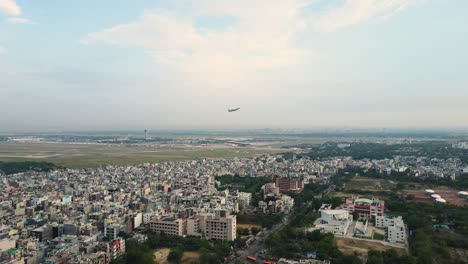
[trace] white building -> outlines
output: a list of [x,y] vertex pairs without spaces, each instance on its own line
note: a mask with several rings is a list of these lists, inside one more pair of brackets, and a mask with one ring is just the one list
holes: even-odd
[[291,197],[287,195],[283,195],[281,198],[282,202],[283,200],[283,205],[284,211],[288,212],[292,210],[294,206],[294,198]]
[[329,233],[333,233],[334,235],[343,236],[345,235],[348,229],[350,224],[352,221],[352,217],[347,210],[325,210],[321,212],[321,224],[316,226],[324,232]]
[[139,227],[142,223],[143,218],[142,215],[143,217],[142,213],[139,213],[135,215],[133,220],[134,224],[134,228],[135,228]]
[[376,227],[385,228],[386,228],[386,239],[390,242],[394,242],[405,243],[407,239],[405,226],[403,220],[401,216],[399,216],[395,218],[388,218],[383,216],[379,216],[377,217],[376,218]]

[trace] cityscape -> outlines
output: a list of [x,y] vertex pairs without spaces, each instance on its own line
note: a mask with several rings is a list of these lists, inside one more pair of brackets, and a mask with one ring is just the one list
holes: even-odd
[[103,0],[55,1],[0,0],[0,264],[429,264],[468,264],[468,0]]
[[[321,251],[320,244],[292,249],[284,256],[276,250],[274,237],[286,231],[320,235],[331,234],[338,240],[338,250],[346,252],[352,249],[354,261],[371,260],[371,253],[380,250],[392,250],[403,256],[410,253],[416,230],[410,211],[400,210],[394,203],[418,203],[440,211],[447,207],[465,212],[454,219],[445,213],[441,219],[431,219],[433,229],[451,233],[464,228],[468,194],[465,187],[468,170],[465,153],[461,158],[436,158],[437,150],[427,156],[414,156],[421,147],[442,143],[438,142],[410,139],[383,139],[365,140],[351,138],[348,142],[342,139],[336,143],[328,142],[298,147],[294,144],[286,145],[273,154],[261,154],[248,158],[210,158],[129,165],[110,165],[79,169],[41,166],[48,163],[32,162],[38,167],[12,168],[20,171],[2,172],[1,221],[1,260],[5,263],[120,263],[119,261],[141,262],[142,252],[131,261],[129,249],[149,244],[152,239],[158,240],[148,252],[157,263],[176,262],[188,263],[205,262],[336,263],[336,256]],[[321,153],[332,147],[344,151],[351,150],[356,146],[374,148],[377,143],[384,147],[395,146],[404,151],[386,159],[352,158],[357,155],[312,158],[314,153]],[[40,140],[31,143],[31,136],[6,136],[3,145],[16,144],[26,147],[31,144],[49,144]],[[124,145],[124,149],[146,144],[152,148],[164,148],[151,142],[147,135],[142,135],[138,142]],[[182,139],[184,146],[202,144],[208,148],[220,145],[218,140],[193,140],[189,143]],[[254,140],[229,139],[222,143],[226,148],[238,149],[239,145],[231,143]],[[451,147],[455,152],[462,143],[447,142],[441,148]],[[217,254],[213,247],[226,247],[226,251]],[[3,170],[13,163],[2,162]],[[243,148],[250,149],[251,145],[242,143]],[[193,246],[183,244],[187,238]],[[74,142],[61,142],[72,147]],[[401,155],[408,150],[413,155]],[[209,243],[204,246],[196,245],[203,242]],[[161,236],[169,240],[160,242]]]

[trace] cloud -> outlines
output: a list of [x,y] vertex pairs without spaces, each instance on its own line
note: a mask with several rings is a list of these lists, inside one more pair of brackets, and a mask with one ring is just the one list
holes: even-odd
[[[181,14],[176,11],[160,10],[147,11],[137,21],[119,25],[90,34],[81,40],[81,44],[88,44],[97,42],[125,46],[135,46],[145,48],[152,57],[166,68],[191,76],[197,80],[208,79],[212,82],[224,81],[229,82],[249,78],[252,72],[302,63],[307,57],[308,51],[296,47],[294,39],[298,33],[302,31],[305,20],[299,13],[299,7],[297,1],[291,0],[283,1],[257,1],[253,4],[249,1],[233,1],[225,2],[226,6],[221,7],[216,1],[197,1],[189,14]],[[205,16],[227,16],[236,18],[236,23],[222,30],[196,27],[196,19]]]
[[8,15],[14,16],[18,16],[21,15],[21,10],[14,0],[0,0],[0,13],[4,13]]
[[13,24],[32,24],[32,23],[29,19],[18,17],[12,17],[7,19],[7,22]]
[[6,49],[2,46],[0,46],[0,55],[5,54],[7,52]]
[[[185,81],[200,91],[213,92],[222,89],[226,92],[234,89],[242,94],[266,92],[259,87],[266,86],[262,78],[280,78],[271,72],[283,74],[282,69],[308,65],[313,67],[314,57],[318,52],[310,45],[306,47],[299,45],[298,38],[319,31],[332,31],[366,22],[370,20],[387,17],[410,6],[420,0],[346,0],[334,1],[319,12],[311,14],[306,10],[317,8],[321,1],[316,0],[260,0],[256,1],[242,0],[233,1],[205,0],[194,1],[182,0],[175,0],[170,2],[168,9],[147,10],[136,21],[120,24],[89,34],[80,40],[82,44],[87,45],[96,43],[143,48],[154,60],[165,73],[177,81]],[[235,21],[221,30],[205,25],[201,27],[197,26],[197,20],[204,17],[229,18]]]
[[311,18],[311,23],[316,30],[328,32],[351,26],[358,25],[373,20],[383,20],[399,12],[408,8],[413,5],[422,1],[423,0],[343,0],[341,4],[337,5],[332,5],[328,7],[328,11],[320,16]]

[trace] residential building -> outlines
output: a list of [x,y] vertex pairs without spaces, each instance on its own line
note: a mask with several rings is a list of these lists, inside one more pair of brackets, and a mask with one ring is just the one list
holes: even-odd
[[288,177],[276,177],[275,184],[279,189],[280,193],[300,192],[303,190],[304,186],[304,182],[302,178],[301,179],[297,179]]
[[108,243],[108,250],[110,254],[111,258],[111,259],[115,259],[124,254],[125,254],[125,240],[121,238],[118,238]]
[[252,195],[251,193],[241,192],[240,193],[239,191],[238,196],[239,209],[242,210],[250,206]]

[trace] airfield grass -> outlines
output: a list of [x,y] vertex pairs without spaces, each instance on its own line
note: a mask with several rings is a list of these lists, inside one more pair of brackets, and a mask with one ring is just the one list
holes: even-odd
[[159,149],[137,146],[131,146],[119,145],[115,146],[109,145],[50,144],[0,144],[0,161],[46,161],[51,162],[57,165],[69,168],[90,168],[105,165],[132,165],[144,163],[158,163],[168,161],[197,160],[205,158],[223,158],[246,157],[253,157],[267,152],[265,150],[261,150],[249,148],[215,148],[195,149],[191,148],[183,149]]

